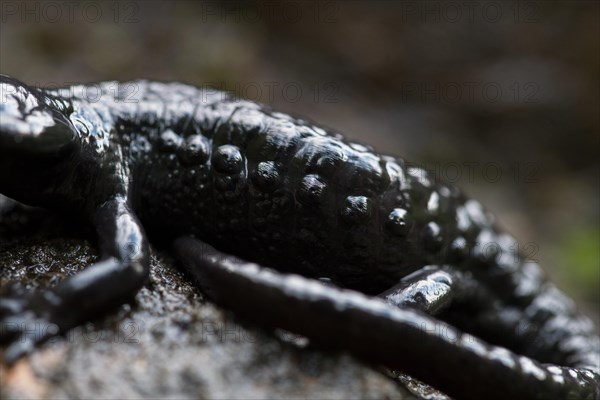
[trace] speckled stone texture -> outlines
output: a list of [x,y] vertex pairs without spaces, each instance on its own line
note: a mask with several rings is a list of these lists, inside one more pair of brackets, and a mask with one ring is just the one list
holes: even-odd
[[[97,318],[94,322],[72,330],[65,337],[52,340],[29,357],[21,360],[9,369],[5,364],[0,367],[1,381],[0,397],[4,399],[57,398],[157,398],[256,399],[276,398],[331,399],[395,399],[444,398],[427,387],[409,380],[408,385],[418,394],[412,394],[383,370],[365,365],[346,354],[325,352],[302,345],[302,340],[284,332],[276,335],[239,322],[230,314],[205,301],[201,293],[176,268],[166,252],[153,251],[150,280],[130,304],[121,307],[117,313]],[[74,221],[67,221],[42,210],[26,208],[0,197],[0,285],[16,280],[32,288],[51,285],[83,268],[97,257],[93,232]]]

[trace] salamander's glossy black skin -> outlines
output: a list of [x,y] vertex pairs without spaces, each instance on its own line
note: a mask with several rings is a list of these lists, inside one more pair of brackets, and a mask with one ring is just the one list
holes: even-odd
[[[600,398],[600,341],[590,320],[578,313],[572,301],[545,279],[538,265],[515,254],[516,240],[496,228],[493,217],[476,201],[468,199],[457,189],[435,180],[423,170],[343,139],[340,135],[254,103],[183,85],[140,81],[121,84],[113,82],[54,90],[35,89],[3,75],[0,82],[0,192],[26,204],[52,208],[87,220],[97,228],[102,260],[51,290],[34,293],[12,292],[0,299],[1,339],[9,343],[4,356],[10,361],[28,352],[39,342],[86,320],[90,314],[116,306],[135,294],[148,276],[148,247],[145,232],[159,240],[175,240],[175,252],[215,300],[248,319],[302,333],[314,341],[349,350],[365,359],[404,371],[458,398]],[[50,327],[39,337],[25,336],[23,326],[40,322]],[[309,278],[326,278],[334,284],[324,284]]]

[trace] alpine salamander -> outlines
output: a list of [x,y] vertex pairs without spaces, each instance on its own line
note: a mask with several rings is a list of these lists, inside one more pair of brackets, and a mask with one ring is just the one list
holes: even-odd
[[[33,88],[11,77],[0,76],[0,193],[26,204],[50,208],[91,222],[97,231],[102,257],[83,271],[49,289],[32,292],[4,290],[0,303],[0,339],[5,345],[5,358],[9,363],[34,349],[37,344],[130,299],[144,285],[149,273],[148,237],[171,241],[177,255],[212,299],[248,320],[302,334],[314,342],[350,351],[362,359],[410,374],[459,399],[600,399],[600,340],[591,321],[576,310],[574,303],[545,278],[539,266],[515,253],[515,238],[497,229],[493,215],[458,190],[398,158],[382,155],[304,120],[273,111],[266,106],[181,84],[141,81],[50,89]],[[43,324],[43,335],[26,335],[29,324]]]

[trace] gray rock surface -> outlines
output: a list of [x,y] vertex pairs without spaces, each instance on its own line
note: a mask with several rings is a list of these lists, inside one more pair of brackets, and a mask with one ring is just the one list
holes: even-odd
[[[273,334],[237,321],[234,316],[209,303],[181,272],[176,269],[168,255],[153,250],[150,280],[130,304],[123,306],[116,312],[70,331],[63,337],[54,339],[10,368],[2,364],[0,396],[4,399],[57,398],[174,398],[240,399],[299,398],[313,399],[382,398],[401,399],[438,398],[435,392],[412,381],[407,382],[420,396],[412,394],[385,371],[363,364],[347,354],[325,352],[310,348],[301,339],[285,333]],[[26,208],[0,197],[0,285],[17,280],[32,289],[52,285],[83,268],[97,257],[93,232],[80,228],[76,221],[65,221],[42,210]]]

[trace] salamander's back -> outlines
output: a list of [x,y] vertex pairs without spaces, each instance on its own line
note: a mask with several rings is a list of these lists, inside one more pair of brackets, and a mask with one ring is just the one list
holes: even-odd
[[372,292],[380,291],[408,273],[428,263],[440,261],[456,237],[455,207],[462,198],[458,190],[435,182],[423,169],[404,165],[402,160],[380,155],[367,147],[346,141],[339,135],[249,101],[231,99],[213,92],[215,102],[205,101],[205,93],[180,85],[143,82],[134,107],[115,111],[114,141],[122,146],[132,172],[130,188],[134,206],[150,233],[170,238],[185,232],[193,233],[226,250],[280,269],[303,273],[314,277],[331,276],[340,284]]

